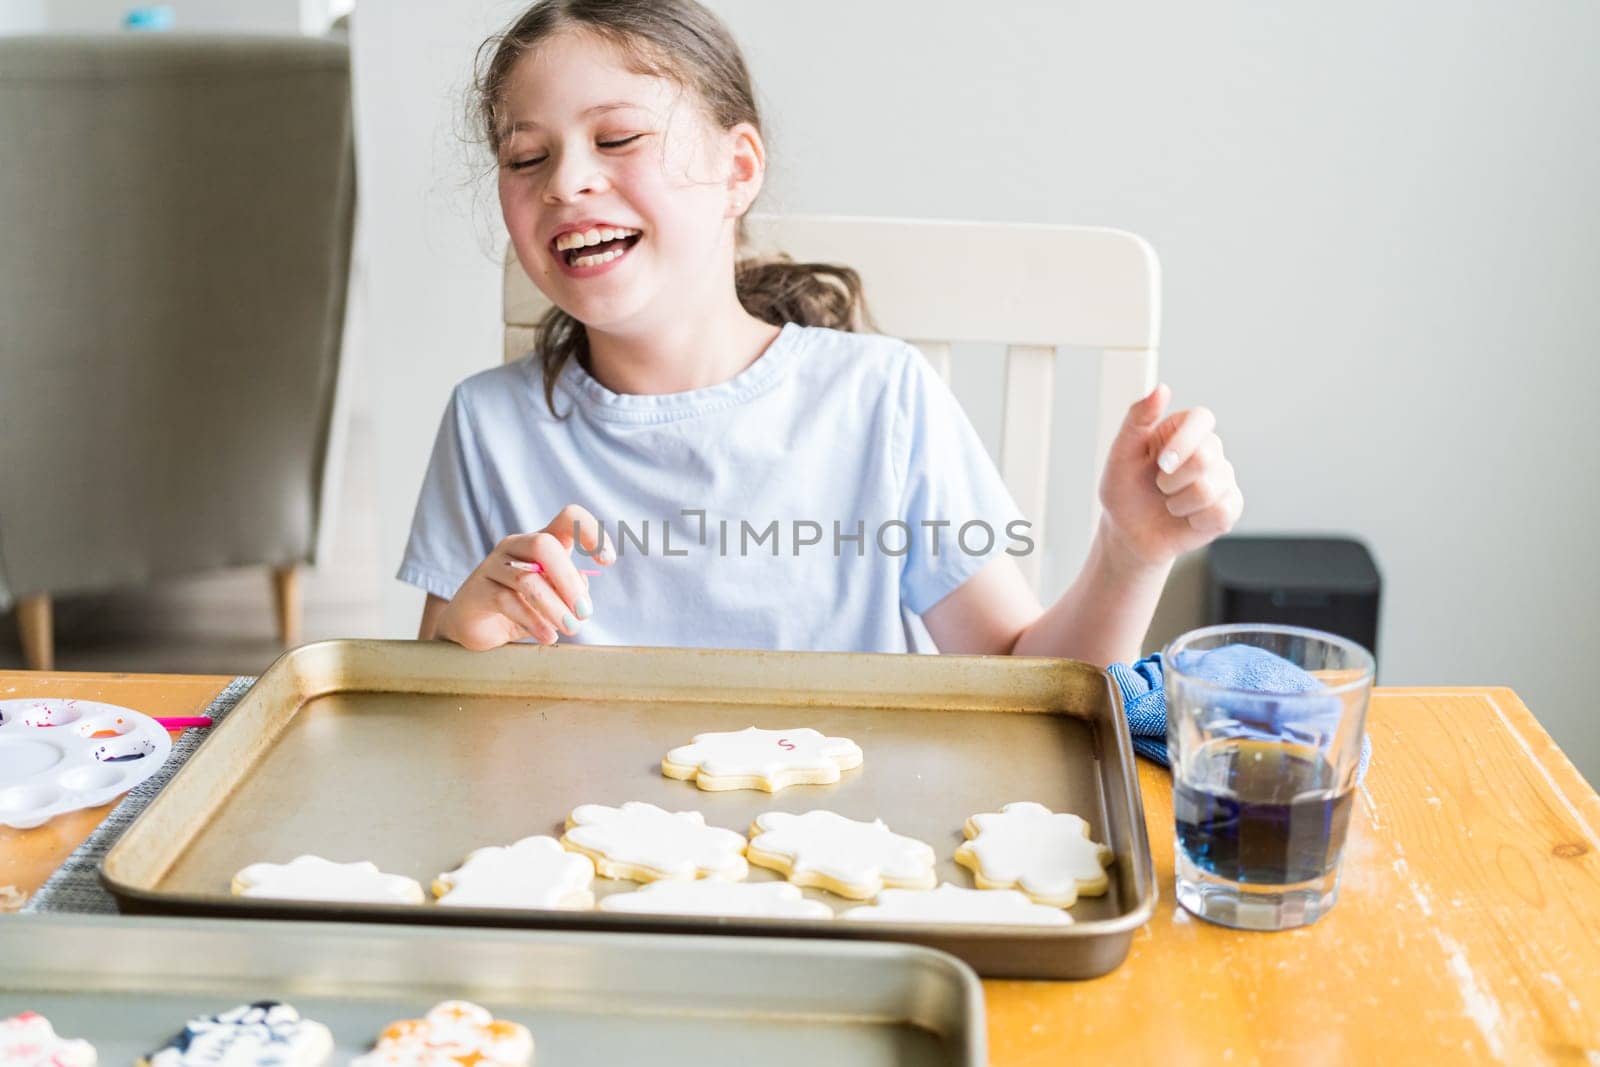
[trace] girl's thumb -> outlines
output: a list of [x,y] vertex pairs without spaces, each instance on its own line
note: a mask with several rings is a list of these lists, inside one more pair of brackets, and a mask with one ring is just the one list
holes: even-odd
[[1124,434],[1131,432],[1142,434],[1154,428],[1162,420],[1171,398],[1171,391],[1165,383],[1159,383],[1151,392],[1130,406],[1124,422],[1123,430]]

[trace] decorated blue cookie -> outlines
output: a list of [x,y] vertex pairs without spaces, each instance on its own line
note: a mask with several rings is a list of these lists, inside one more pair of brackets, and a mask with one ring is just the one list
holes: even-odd
[[274,1001],[263,1001],[237,1007],[214,1016],[192,1018],[182,1031],[161,1048],[140,1059],[139,1067],[296,1067],[320,1067],[333,1052],[333,1038],[326,1025],[302,1018],[292,1006]]

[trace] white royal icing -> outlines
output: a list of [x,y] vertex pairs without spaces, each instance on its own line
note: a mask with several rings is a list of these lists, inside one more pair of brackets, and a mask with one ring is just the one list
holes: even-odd
[[26,1011],[0,1022],[0,1065],[7,1067],[94,1067],[97,1060],[96,1050],[85,1040],[58,1037],[48,1019],[34,1012]]
[[192,1018],[181,1033],[141,1062],[152,1067],[320,1067],[335,1049],[331,1032],[323,1024],[302,1018],[292,1006],[276,1002],[267,1001],[241,1006],[213,1016]]
[[846,910],[839,918],[848,920],[919,923],[1009,924],[1032,925],[1069,925],[1074,921],[1061,909],[1034,903],[1019,891],[966,889],[944,882],[935,890],[907,890],[887,889],[880,893],[875,904]]
[[[600,805],[581,805],[572,812],[562,844],[599,856],[595,864],[600,874],[609,877],[638,877],[636,880],[712,878],[736,881],[746,878],[749,869],[743,855],[747,842],[743,835],[728,829],[707,826],[700,812],[669,812],[649,803],[628,801],[619,808]],[[632,873],[611,874],[620,866],[639,869]]]
[[634,913],[680,914],[751,917],[831,919],[834,912],[826,904],[805,898],[798,887],[787,882],[724,882],[713,880],[653,882],[639,891],[610,895],[599,903],[600,910]]
[[849,819],[831,811],[819,810],[800,815],[780,812],[767,812],[756,818],[750,848],[752,860],[764,866],[775,866],[758,853],[775,855],[787,860],[789,880],[811,885],[819,875],[837,892],[863,899],[874,895],[886,885],[930,889],[935,883],[936,854],[928,844],[890,831],[882,821],[865,822]]
[[336,863],[313,855],[303,855],[286,864],[258,863],[245,867],[235,875],[233,888],[236,895],[247,897],[353,902],[421,904],[425,898],[420,883],[408,877],[383,873],[371,862]]
[[585,855],[565,850],[553,837],[536,836],[520,840],[509,846],[492,846],[474,850],[459,868],[439,875],[434,887],[442,906],[549,909],[593,907],[593,896],[589,889],[595,875],[593,862]]
[[1005,805],[1001,812],[973,815],[966,830],[971,838],[957,849],[956,860],[979,873],[985,888],[1018,888],[1037,902],[1065,907],[1073,904],[1080,893],[1103,892],[1108,883],[1104,868],[1112,859],[1111,849],[1090,840],[1087,823],[1077,815],[1053,812],[1036,802],[1018,802]]
[[737,780],[751,780],[747,786],[773,792],[794,784],[830,784],[838,781],[842,771],[859,766],[863,758],[861,749],[849,738],[829,737],[809,728],[770,730],[752,726],[741,731],[698,733],[690,744],[671,749],[663,762],[663,773],[672,778],[693,778],[702,789],[741,788],[746,784]]
[[484,1007],[465,1001],[444,1001],[432,1008],[423,1019],[400,1020],[388,1026],[370,1051],[351,1061],[351,1067],[462,1067],[467,1064],[482,1067],[523,1067],[530,1062],[534,1051],[533,1036],[521,1024],[495,1019]]

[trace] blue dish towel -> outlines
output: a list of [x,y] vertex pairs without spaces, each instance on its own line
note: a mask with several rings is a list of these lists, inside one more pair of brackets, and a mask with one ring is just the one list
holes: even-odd
[[[1271,696],[1307,692],[1322,688],[1321,683],[1292,663],[1262,649],[1239,644],[1212,650],[1182,654],[1182,671],[1228,688],[1262,690],[1261,698],[1237,697],[1230,704],[1244,728],[1275,736],[1282,732],[1292,733],[1308,719],[1338,715],[1338,702],[1330,697],[1325,708],[1297,700],[1297,722],[1284,721],[1282,703]],[[1113,663],[1108,670],[1120,688],[1135,752],[1164,766],[1171,766],[1167,750],[1167,715],[1161,654],[1156,654],[1131,664]],[[1363,735],[1357,781],[1364,779],[1371,753],[1370,737]]]

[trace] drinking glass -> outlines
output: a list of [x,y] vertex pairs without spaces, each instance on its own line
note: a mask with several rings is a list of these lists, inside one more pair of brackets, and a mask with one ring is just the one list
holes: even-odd
[[1237,624],[1204,628],[1176,638],[1162,653],[1168,714],[1168,751],[1173,773],[1178,901],[1195,915],[1228,927],[1278,931],[1310,924],[1330,911],[1337,899],[1339,864],[1350,817],[1374,668],[1373,655],[1352,641],[1316,630],[1264,624]]

